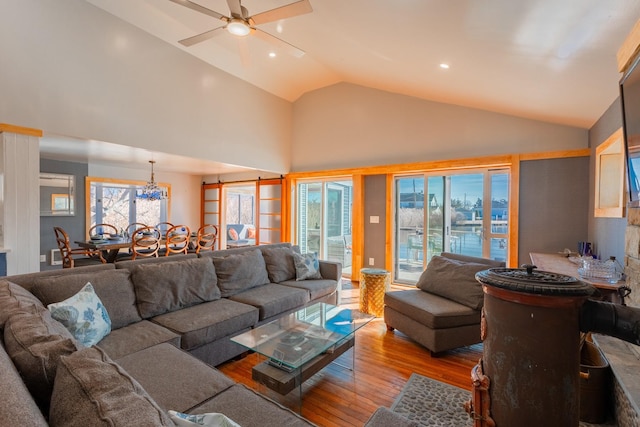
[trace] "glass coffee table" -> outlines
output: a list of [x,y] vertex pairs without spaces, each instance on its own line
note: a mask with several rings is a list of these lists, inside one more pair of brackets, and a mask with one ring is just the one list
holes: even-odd
[[[252,368],[252,379],[283,396],[297,388],[299,392],[299,403],[301,408],[302,400],[302,383],[355,345],[355,332],[376,317],[356,310],[344,308],[324,303],[316,303],[232,338],[231,340],[263,356],[265,360]],[[355,350],[352,356],[352,369],[355,362]]]

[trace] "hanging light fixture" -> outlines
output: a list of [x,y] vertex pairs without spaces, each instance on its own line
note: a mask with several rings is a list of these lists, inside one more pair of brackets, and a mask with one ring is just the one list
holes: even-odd
[[166,189],[160,188],[157,184],[154,179],[154,167],[155,161],[150,159],[149,163],[151,163],[151,178],[142,189],[137,190],[136,195],[137,198],[152,201],[163,200],[167,198],[167,194]]

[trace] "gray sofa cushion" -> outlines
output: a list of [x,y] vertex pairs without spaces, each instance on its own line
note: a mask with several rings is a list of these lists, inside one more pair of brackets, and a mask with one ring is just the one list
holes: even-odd
[[86,273],[107,270],[113,270],[116,268],[114,263],[109,263],[103,264],[102,263],[93,265],[56,270],[46,270],[37,272],[29,273],[7,276],[6,279],[21,286],[30,291],[32,291],[33,280],[42,277],[73,275],[80,273]]
[[310,279],[301,281],[293,280],[289,280],[279,283],[281,285],[288,286],[300,289],[304,289],[309,292],[310,300],[315,300],[331,294],[337,289],[337,283],[335,280],[323,279]]
[[138,321],[142,320],[137,310],[135,302],[135,295],[129,272],[125,270],[108,270],[81,274],[47,277],[41,277],[34,280],[33,287],[33,293],[47,305],[65,300],[79,292],[89,281],[105,307],[112,323],[112,329],[117,329]]
[[60,356],[70,354],[76,351],[79,346],[73,337],[60,323],[53,319],[48,311],[43,311],[38,313],[18,313],[9,318],[5,325],[4,338],[7,352],[18,370],[21,374],[28,388],[36,401],[45,414],[48,408],[57,367]]
[[231,254],[223,257],[213,256],[213,261],[218,279],[218,285],[221,291],[222,297],[228,297],[251,288],[269,283],[269,279],[264,258],[260,249],[253,249]]
[[226,299],[215,300],[177,311],[157,316],[152,319],[156,323],[174,331],[181,335],[180,347],[188,351],[253,326],[258,322],[259,311],[255,307]]
[[116,359],[152,346],[162,343],[169,343],[179,347],[181,339],[180,335],[166,328],[146,320],[141,321],[113,331],[96,345],[104,350],[111,358]]
[[3,346],[0,343],[0,378],[2,378],[2,385],[0,388],[0,424],[6,423],[13,426],[43,427],[49,425],[46,421],[29,392],[22,378],[11,361]]
[[294,262],[293,250],[289,247],[265,247],[261,249],[265,261],[269,279],[273,283],[279,283],[296,278],[296,270]]
[[39,299],[21,286],[6,280],[0,280],[0,329],[4,328],[6,322],[14,313],[23,312],[35,313],[46,310],[46,309]]
[[470,262],[475,263],[484,264],[488,266],[487,268],[501,267],[505,267],[505,262],[486,258],[477,257],[466,255],[454,253],[447,252],[443,252],[439,255],[446,258],[466,262]]
[[174,424],[165,413],[153,400],[137,381],[115,363],[101,350],[95,347],[91,347],[61,358],[51,400],[50,425],[63,427],[110,426],[128,425],[133,426],[173,426]]
[[[219,371],[183,351],[168,344],[160,344],[116,360],[118,364],[139,382],[160,407],[166,411],[171,409],[180,412],[185,412],[232,386],[234,382]],[[258,413],[252,408],[244,407],[243,410],[252,413],[255,418]]]
[[481,315],[480,311],[475,310],[446,298],[417,289],[407,289],[409,290],[395,291],[386,293],[384,297],[384,303],[388,306],[421,324],[433,329],[449,328],[461,326],[479,324]]
[[211,412],[217,412],[222,413],[243,427],[308,427],[314,425],[270,399],[252,391],[242,384],[237,384],[218,394],[209,401],[188,411],[192,414],[199,414]]
[[303,289],[297,289],[287,286],[276,284],[270,284],[250,289],[230,297],[231,300],[254,306],[259,309],[261,321],[297,308],[301,308],[310,300],[308,291]]
[[180,254],[168,256],[164,256],[143,258],[137,258],[134,260],[125,260],[119,261],[115,263],[115,268],[120,269],[127,269],[132,270],[135,266],[143,264],[163,264],[169,262],[173,262],[188,259],[198,258],[198,255],[194,253],[190,253],[188,254]]
[[473,309],[479,309],[483,307],[484,296],[481,284],[475,278],[475,273],[491,268],[484,264],[474,263],[455,260],[439,256],[433,256],[431,260],[417,282],[416,287],[424,291],[450,299]]
[[195,258],[172,262],[134,265],[131,270],[138,307],[140,314],[143,318],[148,318],[208,301],[220,298],[220,290],[216,284],[217,280],[214,267],[210,260],[202,258]]

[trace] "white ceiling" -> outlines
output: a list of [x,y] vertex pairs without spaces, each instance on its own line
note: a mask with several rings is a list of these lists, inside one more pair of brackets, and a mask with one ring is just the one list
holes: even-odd
[[[167,0],[85,0],[90,3],[225,71],[289,101],[294,101],[309,91],[339,82],[347,82],[426,99],[585,128],[590,128],[618,96],[616,52],[640,16],[640,2],[626,0],[310,0],[314,12],[258,27],[307,52],[299,59],[252,35],[240,40],[224,31],[213,39],[186,48],[177,41],[223,25],[220,21]],[[250,15],[290,3],[294,0],[242,0]],[[225,0],[193,0],[201,5],[226,15],[230,13]],[[449,63],[450,69],[441,69],[440,63]],[[274,50],[276,58],[267,56]],[[243,62],[241,50],[247,53]]]

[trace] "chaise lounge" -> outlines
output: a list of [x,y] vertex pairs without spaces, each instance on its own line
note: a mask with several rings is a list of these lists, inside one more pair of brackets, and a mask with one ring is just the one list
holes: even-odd
[[481,285],[475,279],[475,273],[493,267],[504,267],[504,262],[444,252],[439,256],[434,256],[416,284],[416,288],[386,293],[384,299],[384,319],[389,331],[397,329],[425,347],[433,354],[456,348],[481,342],[480,326],[481,312],[484,297]]

